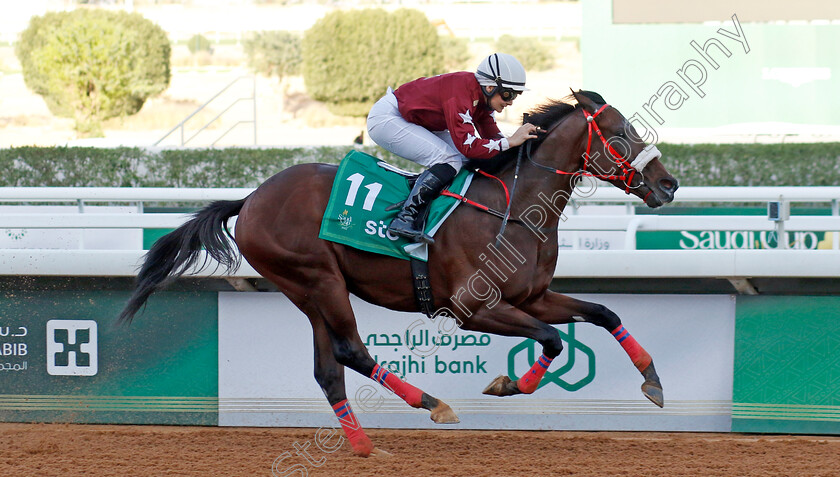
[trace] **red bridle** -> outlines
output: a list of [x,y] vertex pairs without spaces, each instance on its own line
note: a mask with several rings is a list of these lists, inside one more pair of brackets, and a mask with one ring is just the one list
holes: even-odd
[[[594,119],[610,106],[606,104],[590,115],[586,110],[581,109],[587,121],[588,140],[585,154],[583,155],[584,163],[581,170],[573,172],[564,171],[539,164],[531,160],[535,165],[561,175],[582,175],[608,181],[611,180],[622,180],[625,184],[625,193],[630,194],[630,187],[629,185],[637,172],[624,157],[620,154],[608,143]],[[590,154],[593,136],[593,129],[607,150],[612,155],[618,165],[621,169],[621,175],[614,175],[594,174],[588,171],[591,154]]]
[[[588,135],[586,151],[584,155],[584,163],[581,170],[574,172],[569,172],[539,164],[530,157],[530,147],[521,146],[527,150],[528,160],[536,166],[559,175],[581,175],[606,180],[623,180],[625,184],[625,193],[629,195],[631,189],[629,185],[637,171],[631,164],[608,143],[594,119],[610,106],[606,104],[590,115],[583,109],[581,109],[586,118]],[[612,175],[594,174],[588,171],[593,134],[593,129],[622,171],[622,175]],[[496,180],[500,182],[505,191],[506,197],[507,210],[504,214],[489,207],[475,202],[461,195],[453,193],[446,189],[442,191],[441,195],[452,197],[483,211],[504,219],[499,235],[503,233],[507,219],[510,212],[511,196],[506,185],[502,180],[479,169],[478,172],[485,176]],[[520,156],[517,162],[517,172],[514,179],[514,185],[518,176],[518,169],[522,151],[520,149]],[[546,136],[555,128],[560,125],[556,124],[545,133]],[[650,190],[644,199],[652,193]],[[524,222],[517,220],[520,224]]]

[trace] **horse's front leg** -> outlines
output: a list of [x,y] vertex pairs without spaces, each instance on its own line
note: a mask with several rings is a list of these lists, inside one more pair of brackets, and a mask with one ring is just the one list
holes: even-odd
[[483,332],[506,336],[513,336],[529,338],[539,342],[543,348],[543,353],[537,361],[525,375],[516,381],[512,381],[508,376],[503,375],[499,376],[487,386],[483,392],[490,395],[505,396],[523,393],[529,394],[534,392],[538,387],[540,381],[545,374],[552,361],[562,350],[562,341],[554,328],[503,301],[490,308],[482,306],[461,324],[461,328],[472,331]]
[[661,383],[653,363],[652,359],[648,353],[625,328],[616,314],[603,305],[580,300],[547,290],[542,296],[521,306],[523,310],[546,324],[564,324],[574,322],[588,322],[604,328],[612,334],[622,347],[646,380],[642,385],[642,392],[652,402],[660,407],[664,407],[664,400]]

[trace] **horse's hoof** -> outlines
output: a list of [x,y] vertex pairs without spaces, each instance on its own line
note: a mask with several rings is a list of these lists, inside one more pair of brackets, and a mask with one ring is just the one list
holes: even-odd
[[355,441],[350,440],[352,451],[355,456],[362,457],[367,457],[372,455],[377,449],[373,445],[371,440],[365,435]]
[[394,455],[390,453],[381,449],[374,447],[372,451],[370,452],[369,457],[375,457],[386,458],[391,457]]
[[457,416],[447,404],[440,400],[438,404],[433,410],[432,408],[430,417],[436,424],[455,424],[461,422]]
[[662,388],[660,384],[655,382],[645,382],[641,387],[643,394],[652,402],[659,407],[662,408],[664,407],[664,399],[663,392]]
[[517,394],[518,388],[516,388],[516,384],[506,375],[499,375],[481,392],[486,395],[492,395],[502,397]]
[[660,408],[664,408],[664,399],[662,387],[657,372],[652,361],[642,372],[642,374],[645,378],[645,382],[643,383],[641,388],[644,395],[652,402]]

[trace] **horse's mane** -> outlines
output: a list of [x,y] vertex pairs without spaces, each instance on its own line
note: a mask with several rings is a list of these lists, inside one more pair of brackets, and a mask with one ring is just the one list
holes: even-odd
[[[566,117],[580,107],[572,94],[557,100],[550,100],[537,106],[528,112],[528,122],[546,130]],[[521,146],[516,146],[500,153],[491,159],[470,161],[467,167],[478,168],[492,174],[499,172],[507,165],[515,162]],[[582,90],[578,93],[598,104],[607,104],[601,95],[595,92]],[[541,137],[533,141],[531,148],[532,152],[536,151],[545,137]]]

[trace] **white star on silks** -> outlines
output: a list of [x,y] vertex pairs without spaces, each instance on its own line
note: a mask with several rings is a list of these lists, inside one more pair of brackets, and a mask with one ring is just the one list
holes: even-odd
[[464,124],[473,124],[473,121],[469,110],[468,110],[464,113],[458,113],[462,120],[463,120]]
[[483,146],[488,148],[488,151],[501,150],[501,139],[497,140],[489,140],[487,144],[483,144],[485,145]]
[[466,145],[471,146],[471,145],[477,138],[477,137],[471,134],[468,134],[467,139],[464,141],[463,145]]

